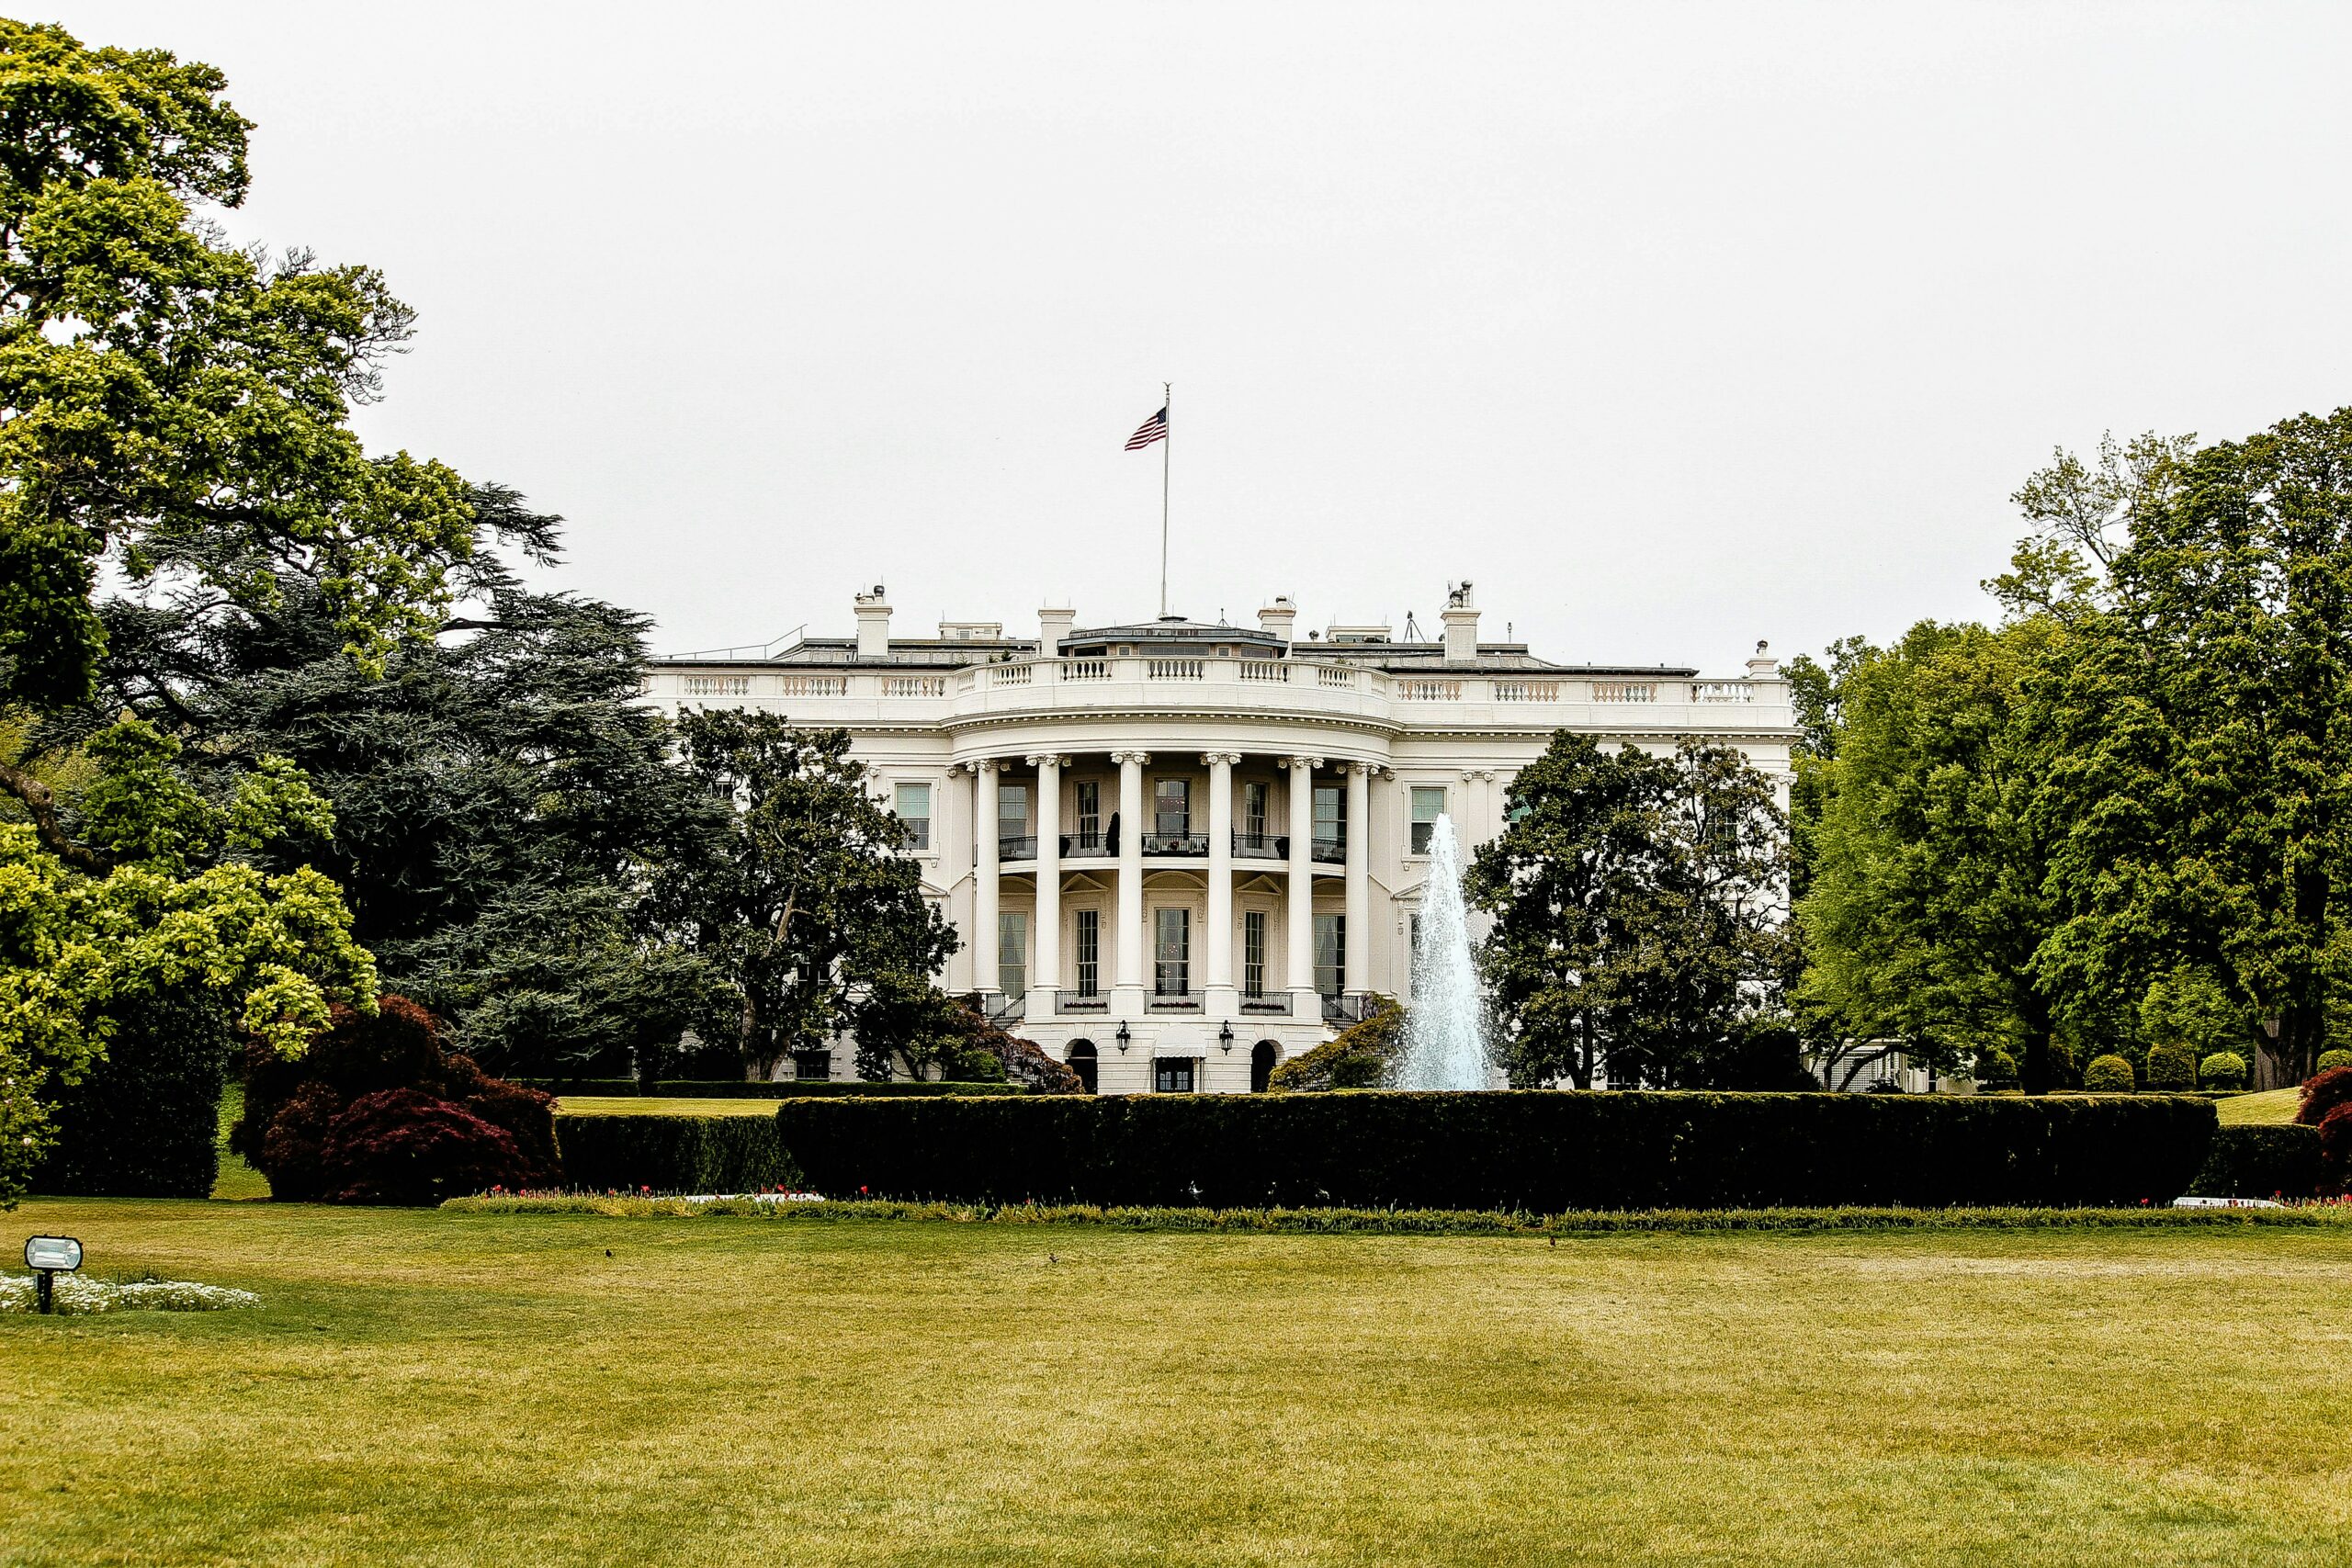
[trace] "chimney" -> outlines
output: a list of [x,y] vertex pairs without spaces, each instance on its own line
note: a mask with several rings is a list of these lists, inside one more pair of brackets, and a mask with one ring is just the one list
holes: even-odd
[[1779,675],[1779,660],[1769,654],[1769,642],[1760,639],[1757,645],[1756,656],[1746,662],[1749,679],[1767,680],[1777,679]]
[[1070,635],[1074,627],[1075,611],[1071,608],[1048,608],[1039,610],[1039,642],[1038,656],[1042,658],[1058,658],[1061,641]]
[[883,585],[877,583],[869,593],[862,592],[854,595],[854,610],[857,626],[856,655],[861,659],[887,659],[889,651],[889,623],[891,609]]
[[1477,656],[1478,642],[1477,632],[1478,612],[1473,604],[1472,583],[1465,581],[1457,585],[1450,586],[1446,608],[1442,611],[1444,659],[1449,662],[1474,662]]
[[1287,595],[1277,595],[1269,605],[1259,612],[1260,629],[1263,632],[1279,637],[1287,645],[1292,639],[1296,613],[1295,604]]

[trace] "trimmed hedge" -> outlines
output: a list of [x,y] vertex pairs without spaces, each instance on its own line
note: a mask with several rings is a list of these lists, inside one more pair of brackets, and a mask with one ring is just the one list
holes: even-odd
[[796,1174],[782,1152],[774,1122],[756,1115],[618,1115],[557,1117],[556,1136],[564,1185],[574,1189],[636,1191],[644,1189],[659,1193],[730,1193],[750,1191],[792,1182]]
[[782,1146],[808,1185],[822,1193],[960,1201],[1235,1207],[1319,1205],[1530,1211],[1857,1205],[2134,1205],[2182,1194],[2204,1164],[2217,1122],[2211,1102],[2180,1097],[2089,1099],[1634,1091],[1446,1093],[1337,1091],[1329,1094],[784,1102],[775,1118]]
[[2188,1190],[2198,1196],[2260,1198],[2309,1198],[2318,1193],[2323,1179],[2321,1143],[2316,1128],[2291,1124],[2276,1125],[2234,1125],[2219,1127],[2205,1165]]
[[966,1082],[789,1080],[662,1080],[648,1097],[635,1079],[557,1080],[540,1079],[516,1080],[553,1093],[606,1097],[784,1099],[806,1097],[1001,1096],[1033,1092],[1024,1085],[994,1081]]

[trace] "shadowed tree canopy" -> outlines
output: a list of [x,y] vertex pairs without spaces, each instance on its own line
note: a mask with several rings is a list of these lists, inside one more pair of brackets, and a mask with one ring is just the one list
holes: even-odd
[[922,897],[918,862],[903,854],[905,826],[877,799],[865,765],[852,758],[846,730],[797,730],[780,715],[733,710],[689,710],[677,720],[684,766],[712,800],[732,805],[726,828],[704,859],[666,866],[655,880],[646,910],[652,922],[709,965],[712,982],[697,1028],[706,1043],[731,1043],[750,1074],[767,1077],[795,1051],[822,1049],[855,1023],[860,1004],[921,1006],[956,939],[938,910]]
[[[1510,787],[1510,825],[1477,852],[1464,884],[1472,901],[1496,917],[1480,961],[1500,1030],[1500,1056],[1515,1085],[1566,1081],[1589,1089],[1597,1076],[1661,1087],[1787,1087],[1797,1067],[1779,1004],[1784,958],[1785,823],[1770,782],[1734,750],[1691,743],[1663,758],[1629,746],[1612,755],[1587,737],[1563,730]],[[1777,1062],[1757,1083],[1759,1059]]]

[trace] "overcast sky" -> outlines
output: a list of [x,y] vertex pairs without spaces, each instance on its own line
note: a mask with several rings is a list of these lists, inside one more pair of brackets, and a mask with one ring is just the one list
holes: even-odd
[[1095,624],[1156,613],[1161,461],[1121,446],[1173,380],[1173,608],[1246,623],[1274,592],[1298,598],[1303,626],[1435,614],[1447,579],[1475,579],[1490,637],[1510,623],[1548,658],[1736,666],[1759,637],[1785,654],[1855,630],[1884,637],[1919,616],[1974,616],[2018,529],[2007,496],[2055,447],[2145,429],[2226,437],[2352,400],[2350,6],[968,5],[175,4],[34,6],[92,43],[163,47],[220,65],[254,133],[254,189],[232,232],[379,265],[423,320],[364,434],[513,485],[571,520],[569,563],[548,581],[651,612],[664,652],[849,628],[853,588],[887,582],[903,630],[954,617],[1033,627],[1048,600]]

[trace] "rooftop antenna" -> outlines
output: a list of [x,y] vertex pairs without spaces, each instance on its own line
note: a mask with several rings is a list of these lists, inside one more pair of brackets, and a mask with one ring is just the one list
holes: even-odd
[[1405,637],[1408,641],[1423,641],[1423,635],[1419,627],[1413,612],[1408,609],[1405,620]]

